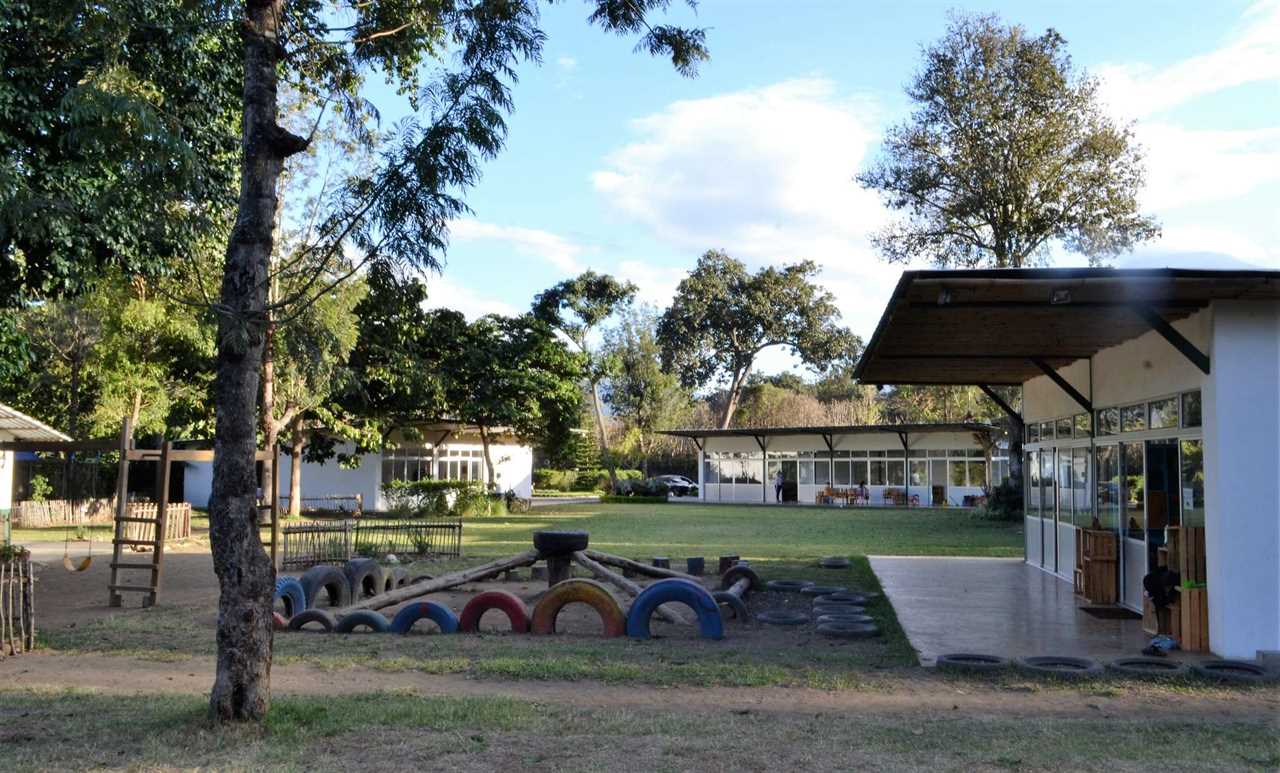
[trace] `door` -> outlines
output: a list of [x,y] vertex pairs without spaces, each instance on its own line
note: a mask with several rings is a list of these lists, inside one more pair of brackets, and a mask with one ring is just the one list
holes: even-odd
[[1056,572],[1057,556],[1057,536],[1056,523],[1058,504],[1055,463],[1057,449],[1044,449],[1041,454],[1041,482],[1044,489],[1042,507],[1042,567]]
[[948,505],[947,488],[947,464],[945,459],[932,459],[930,463],[931,503],[935,508]]
[[1147,527],[1147,567],[1152,568],[1157,566],[1157,549],[1167,543],[1168,528],[1180,525],[1181,499],[1179,489],[1180,468],[1178,458],[1178,441],[1171,439],[1151,440],[1146,443]]
[[1121,530],[1122,534],[1120,557],[1121,598],[1123,605],[1135,610],[1142,610],[1142,579],[1147,572],[1147,548],[1146,503],[1147,495],[1144,444],[1140,442],[1120,443],[1120,459],[1124,489]]
[[1043,561],[1043,531],[1041,514],[1041,486],[1040,463],[1041,451],[1032,451],[1027,454],[1024,467],[1027,480],[1024,488],[1026,500],[1024,524],[1027,562],[1035,566],[1040,566]]

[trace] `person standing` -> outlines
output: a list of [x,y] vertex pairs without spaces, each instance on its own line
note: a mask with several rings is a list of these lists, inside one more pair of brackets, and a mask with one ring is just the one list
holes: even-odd
[[775,495],[775,501],[779,503],[782,502],[782,494],[784,486],[784,477],[782,472],[780,469],[775,475],[774,479]]

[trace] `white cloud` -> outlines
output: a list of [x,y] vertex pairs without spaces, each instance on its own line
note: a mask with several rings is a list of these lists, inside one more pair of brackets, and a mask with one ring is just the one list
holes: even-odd
[[500,314],[506,316],[513,316],[521,313],[509,304],[494,298],[484,297],[471,288],[459,285],[442,276],[432,276],[427,282],[428,292],[424,307],[428,309],[447,308],[461,312],[469,321],[488,314]]
[[[677,101],[658,113],[633,122],[638,138],[611,154],[591,178],[596,189],[620,214],[649,227],[659,238],[693,256],[711,248],[721,248],[754,266],[812,259],[823,267],[823,283],[835,293],[848,325],[868,337],[901,268],[887,266],[870,250],[866,236],[884,222],[886,214],[875,195],[858,187],[852,176],[864,165],[865,154],[880,140],[876,107],[868,100],[842,96],[830,80],[809,78],[702,99]],[[654,296],[665,303],[671,296],[665,287]]]
[[450,222],[450,239],[455,242],[484,242],[497,243],[521,255],[543,259],[559,270],[568,273],[580,272],[582,268],[579,258],[588,248],[562,236],[543,230],[523,227],[498,225],[471,219],[463,219]]
[[567,73],[576,70],[578,63],[574,57],[568,56],[560,56],[556,61],[557,66],[563,71]]
[[1280,0],[1263,0],[1254,4],[1244,13],[1240,27],[1234,36],[1218,48],[1162,68],[1141,63],[1104,65],[1095,69],[1102,82],[1102,94],[1115,110],[1131,117],[1148,116],[1211,93],[1237,86],[1280,79]]
[[1144,147],[1148,177],[1143,199],[1146,206],[1156,209],[1170,209],[1196,204],[1240,198],[1268,184],[1280,181],[1280,127],[1250,130],[1194,130],[1167,123],[1140,123],[1135,128],[1138,139]]

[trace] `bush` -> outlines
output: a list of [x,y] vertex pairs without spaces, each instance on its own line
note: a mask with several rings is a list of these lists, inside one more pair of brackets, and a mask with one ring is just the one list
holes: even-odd
[[665,501],[669,488],[665,482],[657,479],[636,479],[630,478],[624,479],[620,477],[613,490],[614,496],[627,497],[659,498]]
[[395,481],[383,486],[383,493],[388,502],[390,512],[396,516],[417,518],[436,517],[451,517],[456,518],[506,513],[504,497],[488,494],[479,481],[435,480],[426,479],[417,481]]
[[975,510],[976,517],[985,520],[1005,522],[1017,522],[1023,517],[1023,500],[1020,492],[1011,481],[1006,480],[996,487],[986,491],[987,503]]
[[535,487],[542,489],[548,489],[558,491],[568,491],[573,490],[579,474],[574,470],[561,470],[550,468],[541,468],[534,471],[533,480]]
[[30,487],[31,489],[29,497],[31,502],[43,502],[52,494],[53,486],[44,475],[37,474],[30,479]]
[[625,496],[611,495],[601,496],[601,503],[607,503],[630,504],[665,504],[669,502],[665,496],[641,496],[629,495]]

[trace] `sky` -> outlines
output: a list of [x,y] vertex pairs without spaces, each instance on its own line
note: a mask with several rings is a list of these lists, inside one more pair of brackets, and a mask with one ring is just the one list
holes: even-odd
[[[1132,121],[1148,165],[1142,210],[1158,217],[1164,236],[1115,261],[1119,267],[1280,267],[1280,0],[1257,2],[1031,2],[991,4],[822,0],[700,0],[696,12],[673,6],[669,22],[706,28],[711,57],[694,80],[680,77],[665,60],[633,51],[634,39],[608,35],[586,24],[587,2],[569,0],[542,7],[547,41],[542,65],[522,68],[506,151],[485,166],[483,180],[465,196],[474,213],[453,223],[445,270],[428,278],[430,304],[457,308],[468,315],[525,312],[536,292],[589,268],[635,282],[641,301],[663,308],[702,252],[720,247],[753,269],[810,259],[822,266],[819,282],[833,293],[846,325],[868,340],[903,267],[884,263],[867,239],[891,215],[852,179],[876,153],[885,127],[905,120],[912,108],[902,89],[919,66],[921,48],[944,34],[949,10],[992,12],[1037,34],[1051,26],[1064,35],[1075,64],[1100,79],[1107,109],[1123,122]],[[770,352],[759,365],[766,372],[796,367],[784,352]],[[1085,257],[1057,251],[1053,265],[1086,265]]]

